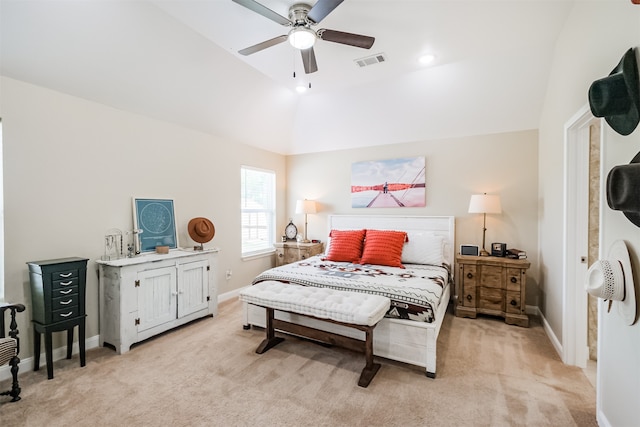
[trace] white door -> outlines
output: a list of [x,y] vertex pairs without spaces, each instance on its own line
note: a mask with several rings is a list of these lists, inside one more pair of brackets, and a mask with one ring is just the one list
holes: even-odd
[[178,319],[201,310],[207,310],[209,297],[208,286],[208,261],[204,260],[195,262],[182,264],[178,264]]
[[138,277],[139,285],[137,289],[138,311],[139,324],[138,325],[138,332],[140,332],[176,319],[177,308],[176,307],[177,296],[176,287],[176,267],[167,267],[144,271],[138,273]]

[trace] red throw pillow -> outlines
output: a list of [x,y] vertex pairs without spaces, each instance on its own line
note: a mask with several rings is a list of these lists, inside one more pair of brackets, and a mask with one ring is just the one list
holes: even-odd
[[383,230],[366,230],[365,244],[360,262],[362,264],[372,264],[381,265],[404,268],[401,262],[402,253],[404,244],[407,240],[407,236],[406,232]]
[[361,256],[365,234],[365,230],[332,230],[330,234],[331,239],[328,253],[325,259],[330,261],[341,262],[349,262],[358,263]]

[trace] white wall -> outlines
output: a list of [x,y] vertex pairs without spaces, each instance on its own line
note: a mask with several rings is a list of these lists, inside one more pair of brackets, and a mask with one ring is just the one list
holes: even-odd
[[[501,195],[503,211],[501,215],[487,215],[486,245],[489,250],[491,242],[506,242],[508,246],[528,250],[532,267],[527,290],[527,305],[537,305],[537,235],[538,171],[537,144],[538,132],[527,131],[379,146],[367,148],[291,156],[287,158],[288,196],[287,203],[288,213],[302,231],[305,217],[294,213],[296,199],[306,198],[318,201],[320,212],[315,215],[308,215],[308,237],[325,241],[327,236],[327,214],[357,214],[452,215],[456,217],[456,244],[482,244],[482,215],[468,213],[470,195],[484,192]],[[424,156],[426,160],[426,208],[383,208],[355,209],[350,206],[351,166],[353,162],[409,157]]]
[[[216,227],[216,236],[206,247],[220,247],[218,279],[220,293],[244,286],[258,273],[272,266],[273,256],[244,262],[240,258],[240,165],[257,166],[277,171],[277,210],[285,210],[285,157],[164,122],[147,118],[7,78],[0,79],[1,92],[0,115],[3,121],[5,222],[5,298],[10,301],[30,303],[29,279],[25,262],[73,256],[90,258],[87,279],[87,338],[98,334],[98,281],[95,262],[104,252],[104,235],[109,228],[133,229],[131,196],[174,198],[180,246],[194,246],[186,231],[188,220],[199,215],[210,218]],[[32,355],[31,310],[19,318],[24,347],[21,357]],[[227,281],[224,275],[226,268],[234,271],[231,280]],[[55,334],[58,347],[62,342],[63,334]]]
[[[627,0],[606,1],[582,1],[576,3],[558,42],[540,127],[539,159],[540,167],[540,284],[542,293],[541,310],[558,338],[565,343],[567,338],[562,336],[562,310],[563,304],[562,255],[563,157],[563,127],[566,121],[588,102],[587,95],[591,82],[609,74],[627,49],[640,46],[640,7]],[[600,425],[624,426],[637,425],[637,409],[640,393],[640,370],[638,362],[640,351],[640,325],[623,326],[616,313],[604,314],[600,308],[598,374],[598,418]],[[633,247],[632,261],[636,272],[640,266],[640,234],[637,228],[627,221],[620,212],[611,211],[605,204],[602,216],[603,245],[601,249],[606,254],[611,243],[622,237]],[[613,132],[604,123],[606,137],[604,142],[603,159],[604,177],[614,165],[628,163],[640,148],[640,131],[636,130],[631,136],[623,137]]]

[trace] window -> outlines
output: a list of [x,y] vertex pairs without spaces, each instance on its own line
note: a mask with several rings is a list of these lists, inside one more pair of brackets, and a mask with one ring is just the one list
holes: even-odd
[[242,256],[247,257],[273,251],[273,244],[275,240],[275,172],[242,166],[241,171],[241,218],[242,240]]

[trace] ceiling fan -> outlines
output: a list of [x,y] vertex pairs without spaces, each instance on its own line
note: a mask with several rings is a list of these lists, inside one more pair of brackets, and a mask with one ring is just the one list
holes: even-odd
[[318,71],[313,45],[317,39],[368,49],[373,45],[375,38],[367,36],[326,29],[320,29],[315,31],[310,27],[318,24],[339,5],[345,0],[318,0],[313,7],[304,3],[297,3],[289,8],[288,19],[254,0],[232,0],[235,2],[267,18],[284,26],[292,27],[288,34],[276,37],[238,51],[241,54],[247,56],[288,40],[292,46],[300,50],[305,71],[308,74]]

